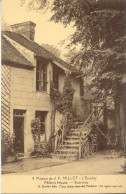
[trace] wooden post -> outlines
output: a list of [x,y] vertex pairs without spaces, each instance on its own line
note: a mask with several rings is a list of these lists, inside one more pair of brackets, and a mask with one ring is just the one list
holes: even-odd
[[64,129],[63,127],[62,134],[62,143],[63,145],[63,141],[64,137],[63,138],[64,134]]
[[79,146],[79,161],[81,158],[81,137],[80,135]]
[[57,147],[57,134],[55,137],[55,146],[54,151],[56,151]]

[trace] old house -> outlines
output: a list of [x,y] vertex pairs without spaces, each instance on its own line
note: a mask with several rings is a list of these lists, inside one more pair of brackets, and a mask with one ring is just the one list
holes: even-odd
[[[32,135],[31,130],[31,121],[36,118],[39,118],[41,123],[41,140],[43,143],[49,141],[52,133],[51,123],[52,105],[50,99],[50,84],[53,80],[55,88],[62,92],[65,77],[66,73],[70,73],[72,85],[75,90],[73,105],[75,115],[79,117],[81,113],[80,111],[81,103],[80,104],[81,94],[80,88],[81,83],[81,79],[78,75],[79,71],[67,64],[63,61],[38,44],[34,41],[35,31],[35,24],[31,21],[13,25],[11,26],[13,31],[6,31],[2,32],[2,95],[2,128],[15,134],[15,144],[17,151],[24,153],[26,155],[30,155],[34,148],[34,144]],[[57,112],[56,117],[56,122],[58,122],[59,116]]]

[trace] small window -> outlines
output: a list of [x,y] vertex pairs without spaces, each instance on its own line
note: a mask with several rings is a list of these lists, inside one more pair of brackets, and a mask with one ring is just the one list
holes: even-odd
[[45,127],[46,123],[45,125],[46,114],[48,113],[41,111],[36,111],[36,118],[38,118],[40,122],[40,135],[43,134],[45,134]]
[[19,117],[24,116],[25,116],[26,111],[24,110],[14,109],[13,111],[13,115],[16,116],[21,116]]
[[47,91],[47,67],[48,66],[44,65],[38,63],[37,65],[36,74],[36,90],[39,91]]

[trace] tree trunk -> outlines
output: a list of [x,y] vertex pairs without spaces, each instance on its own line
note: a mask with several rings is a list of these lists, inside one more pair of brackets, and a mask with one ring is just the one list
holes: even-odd
[[117,139],[117,147],[125,150],[126,146],[126,101],[123,97],[123,99],[116,98],[115,101],[115,111],[116,119],[115,117],[116,121],[116,125]]
[[[54,105],[52,105],[52,109],[51,118],[51,131],[53,135],[55,131],[55,116],[56,110]],[[52,149],[54,152],[55,148],[55,142],[53,138],[52,145]]]

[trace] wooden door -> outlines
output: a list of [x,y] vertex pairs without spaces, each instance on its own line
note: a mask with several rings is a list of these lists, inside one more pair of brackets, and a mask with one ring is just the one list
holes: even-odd
[[24,117],[14,117],[14,128],[15,138],[14,147],[16,151],[17,152],[24,153]]

